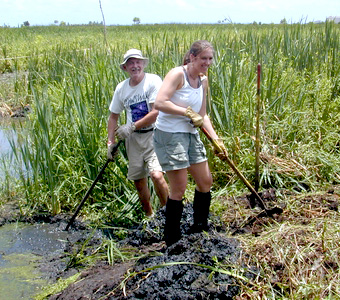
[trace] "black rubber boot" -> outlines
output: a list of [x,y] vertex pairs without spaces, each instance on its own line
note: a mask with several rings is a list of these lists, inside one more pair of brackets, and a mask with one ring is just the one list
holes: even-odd
[[211,192],[204,193],[200,192],[195,189],[195,192],[193,206],[194,214],[193,216],[194,220],[194,224],[192,228],[192,233],[206,231],[208,230],[208,221],[209,211],[211,200]]
[[166,219],[165,221],[164,236],[165,241],[167,246],[169,246],[173,244],[178,241],[181,237],[180,223],[182,215],[183,209],[183,200],[173,200],[169,198],[168,198],[165,215]]

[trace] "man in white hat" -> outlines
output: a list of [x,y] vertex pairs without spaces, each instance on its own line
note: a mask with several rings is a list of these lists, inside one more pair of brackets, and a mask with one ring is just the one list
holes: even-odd
[[[108,123],[108,159],[113,160],[112,154],[112,150],[115,144],[115,136],[125,141],[126,148],[129,161],[128,175],[128,179],[133,180],[136,188],[143,208],[147,216],[151,216],[153,212],[152,206],[150,202],[150,191],[148,187],[148,176],[150,176],[154,184],[155,190],[160,200],[161,207],[165,205],[168,197],[168,187],[153,147],[153,131],[154,123],[158,114],[157,110],[153,109],[153,105],[159,89],[162,83],[161,78],[157,75],[143,72],[148,63],[148,59],[143,56],[141,51],[136,49],[130,49],[125,53],[123,61],[120,65],[121,69],[129,74],[129,78],[121,82],[117,85],[109,108],[110,112]],[[122,125],[118,127],[119,114],[125,110],[126,114],[126,124]]]

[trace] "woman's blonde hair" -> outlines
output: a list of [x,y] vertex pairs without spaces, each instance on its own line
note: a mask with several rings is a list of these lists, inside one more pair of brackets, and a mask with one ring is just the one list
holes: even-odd
[[206,40],[198,40],[192,44],[190,49],[184,56],[183,61],[183,65],[188,65],[186,64],[190,63],[190,54],[193,54],[195,57],[205,50],[208,49],[212,49],[214,52],[214,49],[211,43]]

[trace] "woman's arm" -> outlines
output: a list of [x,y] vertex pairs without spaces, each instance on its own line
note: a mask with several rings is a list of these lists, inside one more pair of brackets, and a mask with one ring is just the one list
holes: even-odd
[[155,109],[166,113],[180,115],[184,115],[186,111],[186,107],[181,107],[175,104],[171,101],[171,97],[172,97],[176,90],[180,89],[184,85],[183,78],[183,73],[181,67],[176,67],[170,71],[165,77],[162,85],[159,91],[154,104]]

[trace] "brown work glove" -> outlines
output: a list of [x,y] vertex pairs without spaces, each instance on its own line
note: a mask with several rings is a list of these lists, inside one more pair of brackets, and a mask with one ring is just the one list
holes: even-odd
[[117,155],[118,152],[118,148],[116,143],[108,143],[108,145],[107,158],[112,161],[114,160]]
[[218,138],[213,140],[213,146],[215,155],[217,155],[221,160],[225,160],[226,159],[228,154],[222,139]]
[[186,110],[184,115],[191,119],[191,123],[195,126],[193,127],[201,127],[203,124],[203,117],[199,114],[193,111],[191,107],[189,105]]

